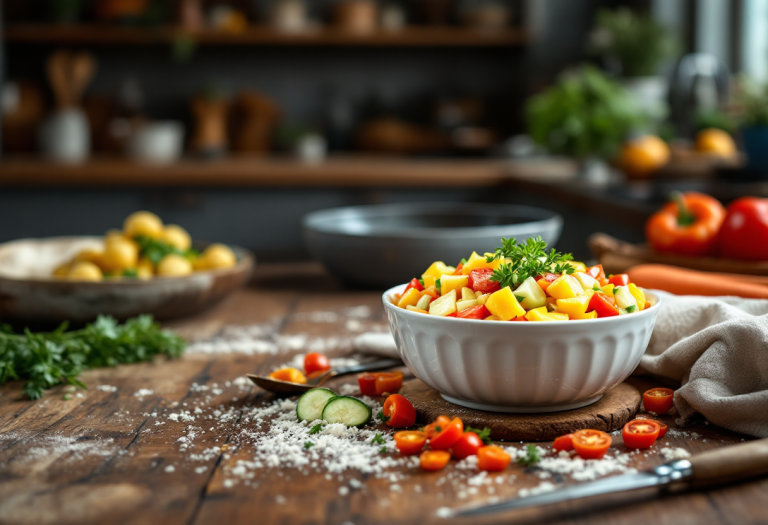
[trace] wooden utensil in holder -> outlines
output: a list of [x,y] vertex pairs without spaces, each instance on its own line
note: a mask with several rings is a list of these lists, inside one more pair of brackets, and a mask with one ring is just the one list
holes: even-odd
[[193,151],[202,156],[209,158],[221,157],[225,153],[228,144],[227,135],[227,116],[229,105],[227,100],[213,96],[199,96],[192,99],[191,104],[191,110],[196,121],[195,132],[191,142],[191,147]]
[[56,108],[53,114],[45,121],[40,130],[40,144],[43,155],[48,159],[66,162],[75,162],[84,160],[88,155],[90,148],[90,133],[86,116],[81,108],[82,96],[96,69],[96,62],[92,55],[85,53],[72,53],[61,49],[50,56],[46,66],[48,78],[53,92]]
[[335,7],[335,24],[341,30],[354,33],[363,34],[369,34],[377,31],[378,21],[378,4],[372,0],[344,0],[337,3]]

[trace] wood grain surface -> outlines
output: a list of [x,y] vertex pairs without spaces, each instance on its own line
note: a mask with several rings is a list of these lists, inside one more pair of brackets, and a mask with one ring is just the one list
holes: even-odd
[[413,380],[404,384],[401,393],[411,401],[417,412],[417,422],[425,424],[435,420],[441,414],[461,418],[465,426],[482,429],[486,427],[490,428],[492,439],[502,441],[552,441],[557,437],[581,429],[595,429],[609,432],[620,429],[635,416],[641,400],[641,395],[635,386],[624,383],[609,391],[597,402],[589,406],[567,411],[544,414],[506,414],[470,409],[456,405],[444,400],[437,391],[418,380]]
[[[235,339],[246,332],[263,343],[252,352],[209,353],[197,341],[182,359],[88,371],[82,378],[90,389],[65,395],[65,387],[54,388],[40,401],[24,400],[18,381],[0,387],[0,524],[252,524],[342,524],[443,523],[436,513],[440,507],[457,507],[513,496],[548,481],[561,485],[578,482],[565,475],[542,479],[542,471],[514,465],[473,485],[478,471],[458,469],[453,462],[441,473],[422,473],[417,466],[399,465],[380,477],[351,469],[332,474],[309,468],[249,468],[250,478],[236,475],[257,452],[241,435],[261,431],[271,424],[268,418],[257,424],[244,418],[249,411],[271,404],[274,398],[253,386],[238,381],[245,373],[269,370],[312,348],[336,357],[350,353],[350,338],[362,331],[387,329],[378,293],[344,289],[316,266],[301,265],[259,266],[251,284],[209,312],[168,325],[194,341]],[[602,511],[568,506],[557,520],[548,515],[557,508],[535,509],[517,517],[498,516],[488,521],[597,525],[601,524],[678,525],[707,523],[764,524],[768,515],[768,479],[715,489],[627,503]],[[672,416],[664,417],[672,429],[661,446],[680,447],[694,454],[735,443],[747,438],[704,424],[679,429]],[[664,462],[657,447],[644,454],[632,454],[629,466],[642,469]],[[184,409],[192,414],[201,409],[194,422],[175,421],[170,416]],[[630,381],[641,390],[659,383],[635,377]],[[619,435],[612,449],[626,452]],[[217,411],[231,414],[231,418],[213,417]]]

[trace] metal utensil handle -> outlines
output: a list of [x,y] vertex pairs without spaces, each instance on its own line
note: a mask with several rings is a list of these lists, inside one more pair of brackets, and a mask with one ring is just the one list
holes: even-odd
[[383,360],[346,367],[337,369],[331,372],[332,376],[334,377],[369,371],[379,370],[401,366],[403,366],[402,360],[390,359]]
[[744,480],[755,477],[768,475],[768,438],[729,446],[695,455],[690,460],[693,472],[691,479],[692,484],[695,488]]

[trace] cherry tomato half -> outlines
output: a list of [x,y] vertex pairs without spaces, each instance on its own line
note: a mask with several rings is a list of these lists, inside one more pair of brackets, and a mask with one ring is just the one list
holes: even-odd
[[587,269],[586,273],[598,281],[605,278],[605,273],[602,265],[598,264]]
[[511,460],[511,456],[502,448],[494,445],[490,445],[480,448],[477,453],[478,459],[478,469],[486,471],[502,471],[508,466]]
[[428,425],[423,429],[426,434],[428,439],[431,439],[438,434],[451,423],[451,419],[447,416],[441,415],[432,423]]
[[573,433],[557,437],[554,441],[552,446],[554,451],[558,452],[565,451],[570,451],[574,449],[572,439],[573,441]]
[[452,457],[458,460],[477,454],[478,450],[484,446],[482,439],[475,432],[465,432],[451,448]]
[[371,397],[376,395],[376,378],[378,374],[372,373],[365,373],[357,375],[357,378],[360,390],[362,395],[369,396]]
[[397,394],[391,394],[386,400],[383,406],[382,411],[387,418],[386,425],[392,428],[406,428],[414,425],[416,420],[416,412],[413,406],[404,396]]
[[447,450],[453,446],[461,437],[463,433],[463,423],[461,419],[457,418],[453,418],[440,432],[432,436],[429,441],[430,448],[434,450]]
[[420,453],[423,449],[426,443],[427,439],[426,433],[419,431],[402,431],[394,433],[395,444],[402,455],[414,455]]
[[643,393],[643,406],[647,412],[652,412],[656,414],[667,414],[674,404],[674,390],[667,388],[654,388]]
[[598,459],[602,458],[610,447],[612,442],[611,436],[605,432],[589,429],[574,431],[572,441],[574,449],[582,459]]
[[306,355],[304,359],[304,367],[306,375],[310,375],[316,372],[324,372],[331,369],[330,361],[325,355],[313,352]]
[[668,430],[668,425],[662,422],[658,421],[656,422],[660,427],[660,429],[659,434],[657,440],[663,438],[666,434]]
[[468,287],[475,291],[479,291],[484,294],[492,293],[501,289],[500,283],[490,280],[494,270],[490,268],[482,268],[480,269],[476,269],[471,271],[468,278]]
[[402,387],[403,381],[403,373],[398,371],[390,372],[378,373],[375,382],[375,387],[376,395],[382,396],[385,393],[395,393]]
[[658,423],[652,420],[646,419],[637,419],[629,422],[622,428],[622,434],[625,446],[632,449],[646,449],[651,447],[656,441],[660,431],[660,427]]
[[443,450],[428,450],[421,453],[420,458],[420,465],[423,470],[428,471],[437,471],[442,469],[447,465],[450,460],[450,453]]

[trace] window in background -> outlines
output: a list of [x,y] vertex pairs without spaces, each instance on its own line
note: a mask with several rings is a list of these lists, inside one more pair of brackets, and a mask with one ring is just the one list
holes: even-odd
[[768,81],[768,0],[743,0],[741,23],[741,30],[740,47],[742,70],[755,81],[762,82]]

